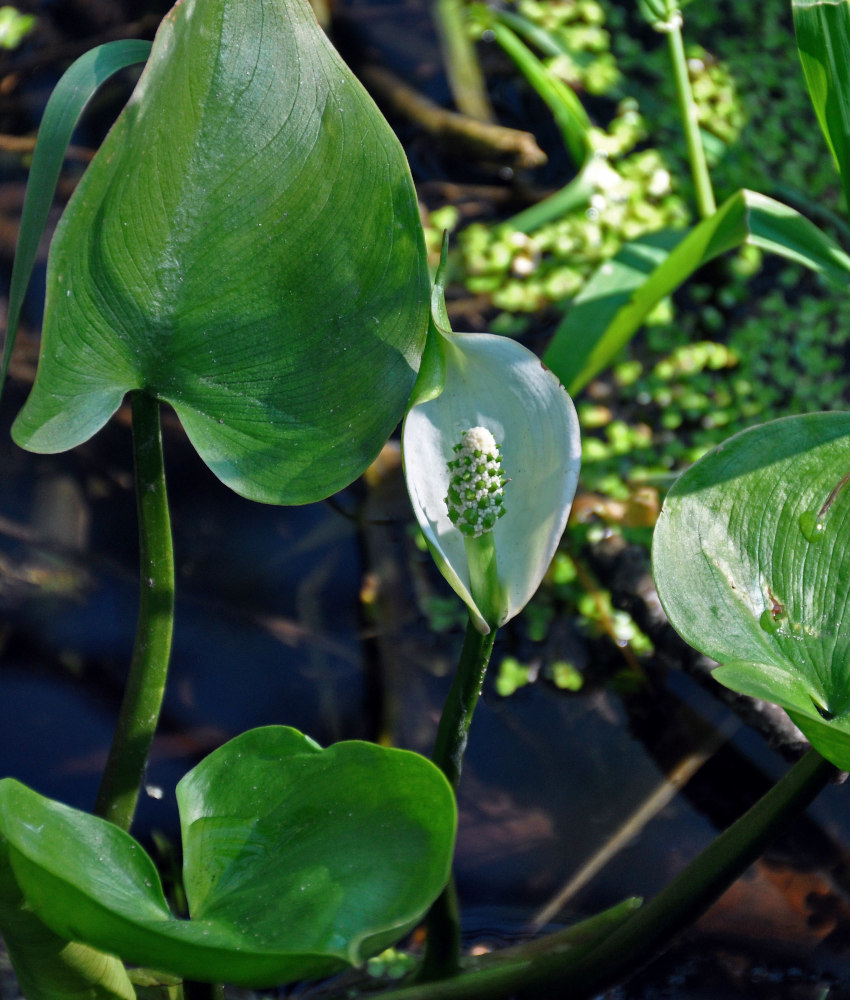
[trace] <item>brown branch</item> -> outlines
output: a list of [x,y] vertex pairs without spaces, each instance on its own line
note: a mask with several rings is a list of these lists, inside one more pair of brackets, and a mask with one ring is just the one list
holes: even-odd
[[[29,155],[33,152],[37,138],[28,136],[18,136],[0,133],[0,151],[23,155]],[[66,158],[82,161],[87,163],[94,157],[95,150],[83,147],[71,145],[67,149],[65,153]]]
[[484,160],[496,160],[516,168],[529,169],[546,163],[546,156],[531,133],[479,121],[443,108],[424,96],[388,70],[377,66],[367,66],[358,71],[360,78],[386,112],[410,120],[436,139]]

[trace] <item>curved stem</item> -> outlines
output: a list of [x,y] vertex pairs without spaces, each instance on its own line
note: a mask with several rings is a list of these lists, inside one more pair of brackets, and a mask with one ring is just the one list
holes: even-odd
[[836,769],[811,749],[777,784],[719,836],[661,892],[613,930],[601,943],[564,948],[557,934],[540,938],[522,951],[517,946],[511,960],[500,963],[497,951],[489,964],[434,982],[415,984],[382,994],[386,1000],[506,1000],[514,995],[540,998],[552,991],[571,1000],[586,1000],[621,980],[649,960],[702,913],[757,859],[783,826],[801,812],[836,773]]
[[133,438],[136,492],[139,523],[140,557],[140,608],[131,665],[118,722],[96,802],[95,812],[126,830],[131,825],[162,704],[170,655],[174,613],[174,571],[170,519],[166,491],[158,401],[140,391],[132,393]]
[[677,92],[679,108],[683,123],[688,153],[694,183],[699,215],[704,219],[714,214],[716,210],[716,203],[700,134],[697,111],[690,82],[681,27],[681,16],[672,17],[665,29],[667,35]]

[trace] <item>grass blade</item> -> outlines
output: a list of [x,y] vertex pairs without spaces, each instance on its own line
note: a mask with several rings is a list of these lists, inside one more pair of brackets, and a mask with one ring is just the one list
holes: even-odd
[[844,291],[850,277],[850,257],[812,222],[788,206],[753,191],[741,190],[732,195],[714,214],[694,227],[665,257],[663,242],[646,238],[624,247],[614,262],[606,262],[577,297],[557,329],[543,359],[572,395],[582,389],[592,377],[605,368],[637,331],[656,304],[683,284],[697,269],[723,253],[748,243],[806,266],[823,275]]
[[74,129],[90,99],[105,80],[126,67],[146,61],[151,47],[151,42],[136,40],[119,40],[98,46],[77,59],[61,77],[47,104],[37,138],[25,196],[18,243],[11,277],[6,335],[0,374],[0,396],[4,386],[25,295],[33,269],[61,168]]

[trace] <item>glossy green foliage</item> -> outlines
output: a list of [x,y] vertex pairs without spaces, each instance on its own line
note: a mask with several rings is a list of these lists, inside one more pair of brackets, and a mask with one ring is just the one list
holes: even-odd
[[[505,12],[485,5],[477,5],[472,11],[480,25],[514,62],[519,70],[549,108],[561,134],[566,148],[577,168],[584,164],[592,152],[591,121],[575,91],[549,69],[520,36],[524,28],[533,32],[534,25],[509,11]],[[533,34],[534,42],[540,41],[541,31]]]
[[[610,363],[640,327],[653,308],[707,262],[728,251],[749,243],[819,271],[844,290],[850,277],[850,257],[810,221],[790,207],[756,192],[741,190],[729,198],[718,210],[677,242],[674,234],[652,236],[624,247],[613,262],[603,264],[576,299],[556,331],[543,359],[573,395]],[[676,242],[669,254],[664,251]]]
[[244,733],[210,755],[181,781],[178,791],[184,854],[184,879],[191,919],[177,919],[168,908],[155,866],[137,842],[113,824],[42,797],[11,778],[0,782],[0,825],[15,881],[39,918],[57,934],[141,964],[200,981],[223,981],[255,987],[329,974],[383,950],[411,928],[442,889],[449,873],[456,821],[454,799],[445,778],[429,761],[415,754],[359,742],[340,743],[324,750],[305,736],[287,727],[269,727]]
[[416,198],[403,152],[383,118],[319,29],[307,0],[182,0],[164,20],[137,88],[82,180],[60,223],[50,252],[42,354],[34,389],[12,430],[17,443],[34,451],[57,452],[83,442],[104,424],[129,390],[141,389],[172,405],[201,456],[223,481],[250,499],[281,503],[309,502],[326,496],[354,479],[375,456],[401,415],[416,374],[428,320],[428,279]]
[[794,24],[798,48],[807,85],[815,112],[838,167],[846,199],[850,204],[850,0],[792,0]]
[[27,1000],[135,1000],[136,995],[123,964],[116,958],[104,954],[88,946],[62,938],[47,928],[34,913],[22,895],[8,861],[8,850],[4,838],[0,834],[0,930],[5,948],[12,962],[20,988]]
[[690,644],[720,663],[714,678],[736,691],[782,705],[820,753],[842,769],[850,769],[850,487],[850,413],[833,412],[783,418],[742,432],[711,451],[677,481],[667,498],[656,528],[653,546],[653,565],[659,597],[674,627]]

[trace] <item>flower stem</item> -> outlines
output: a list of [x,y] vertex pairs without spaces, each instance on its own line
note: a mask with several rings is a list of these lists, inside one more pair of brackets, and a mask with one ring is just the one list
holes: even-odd
[[472,718],[481,690],[495,639],[495,629],[483,636],[469,619],[458,666],[441,716],[431,760],[443,771],[454,791],[457,787]]
[[665,27],[676,86],[679,108],[683,124],[699,214],[704,220],[716,212],[716,203],[700,134],[697,111],[690,82],[682,33],[682,20],[680,14],[669,19]]
[[462,941],[460,913],[454,877],[452,874],[447,884],[438,898],[432,905],[425,919],[426,937],[423,959],[416,978],[417,982],[426,983],[457,975],[461,969],[461,945]]
[[161,709],[170,655],[174,613],[174,570],[170,519],[166,491],[158,401],[138,390],[132,394],[133,440],[136,492],[139,523],[141,594],[136,636],[129,674],[119,717],[97,798],[95,812],[126,830],[132,822],[149,753]]
[[[472,717],[480,695],[495,639],[495,628],[484,636],[469,619],[458,666],[441,716],[431,760],[442,770],[455,792],[458,784]],[[460,968],[461,935],[459,910],[453,878],[449,882],[426,916],[426,944],[419,979],[424,982],[455,975]],[[486,535],[469,541],[478,542],[492,536]]]

